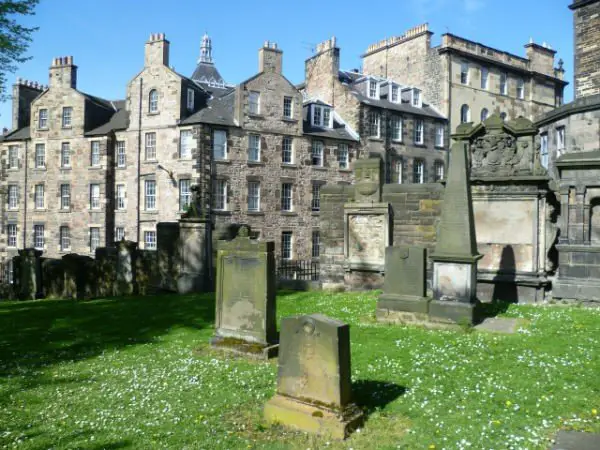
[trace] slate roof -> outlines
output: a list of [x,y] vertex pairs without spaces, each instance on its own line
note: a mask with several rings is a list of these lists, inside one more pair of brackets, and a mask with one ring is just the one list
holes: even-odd
[[30,138],[30,127],[28,126],[16,130],[11,132],[4,136],[4,141],[8,142],[9,141],[17,141],[26,140]]
[[126,129],[129,125],[129,114],[125,107],[125,100],[115,101],[114,104],[117,110],[110,118],[110,120],[99,126],[83,134],[86,136],[94,136],[105,135],[112,131],[121,130]]
[[[311,125],[308,115],[308,104],[303,107],[303,134],[317,137],[342,140],[352,141],[356,142],[357,140],[348,130],[345,124],[339,122],[333,116],[333,128],[322,127]],[[318,102],[309,102],[313,104]]]
[[539,127],[571,115],[588,111],[600,110],[600,94],[596,94],[590,96],[582,97],[561,106],[544,114],[536,120],[536,125]]
[[214,64],[209,63],[199,62],[191,77],[195,81],[205,84],[209,84],[213,83],[225,85],[225,81],[220,74]]
[[235,88],[229,88],[224,94],[219,97],[214,97],[209,100],[207,106],[193,114],[181,122],[182,125],[201,123],[206,123],[215,125],[230,126],[238,126],[234,119],[235,101]]

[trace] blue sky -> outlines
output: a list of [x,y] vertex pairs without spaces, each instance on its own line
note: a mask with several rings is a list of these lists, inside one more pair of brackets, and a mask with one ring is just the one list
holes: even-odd
[[[571,0],[397,0],[380,2],[347,0],[260,0],[199,1],[195,0],[41,0],[36,15],[23,22],[40,27],[28,52],[34,58],[23,64],[15,75],[9,78],[12,82],[19,77],[48,84],[48,66],[54,57],[72,55],[78,68],[78,89],[108,99],[124,99],[127,82],[143,67],[144,44],[150,33],[164,32],[171,43],[171,65],[181,74],[192,75],[198,56],[201,36],[207,30],[213,41],[213,54],[217,67],[228,83],[237,83],[257,72],[257,51],[265,40],[275,41],[284,52],[284,73],[294,84],[303,80],[304,62],[317,43],[335,35],[341,48],[341,66],[345,69],[360,68],[360,56],[369,44],[393,35],[399,35],[409,28],[427,21],[433,33],[434,46],[438,44],[441,34],[448,32],[524,57],[524,46],[531,36],[537,43],[548,42],[565,62],[566,78],[571,84],[567,87],[565,101],[572,100],[573,54],[572,12],[568,8]],[[10,103],[0,104],[0,127],[10,127]]]

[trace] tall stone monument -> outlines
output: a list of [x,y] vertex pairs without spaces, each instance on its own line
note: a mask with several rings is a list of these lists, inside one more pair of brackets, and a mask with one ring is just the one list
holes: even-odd
[[475,323],[475,312],[477,281],[477,260],[481,258],[477,248],[467,161],[467,143],[459,141],[453,144],[450,155],[450,163],[440,223],[438,229],[436,246],[431,258],[433,262],[433,290],[434,300],[430,302],[429,314],[431,320],[454,323]]
[[255,358],[268,358],[276,355],[277,351],[275,289],[276,291],[276,274],[274,254],[274,241],[267,242],[250,239],[248,227],[242,226],[238,232],[238,236],[231,241],[219,241],[217,259],[216,314],[215,334],[211,340],[211,345],[216,348],[243,354]]
[[362,424],[363,414],[351,401],[351,378],[349,325],[320,314],[289,317],[282,320],[281,331],[277,392],[265,405],[265,417],[268,422],[279,423],[296,429],[340,439],[346,438],[350,432]]
[[379,298],[376,311],[377,318],[382,321],[405,322],[426,321],[428,317],[430,299],[426,297],[426,249],[422,247],[408,246],[386,247],[385,277],[383,293]]

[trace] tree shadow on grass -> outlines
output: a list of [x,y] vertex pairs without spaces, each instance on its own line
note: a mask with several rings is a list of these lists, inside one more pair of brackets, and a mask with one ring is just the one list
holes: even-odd
[[57,364],[64,361],[78,361],[96,356],[105,351],[152,342],[176,328],[202,329],[211,327],[214,321],[214,294],[188,295],[172,295],[104,299],[88,301],[54,300],[0,303],[0,377],[26,373],[36,368]]
[[406,392],[406,388],[395,383],[372,380],[358,380],[352,384],[352,390],[354,402],[368,415],[376,410],[384,407],[395,400]]

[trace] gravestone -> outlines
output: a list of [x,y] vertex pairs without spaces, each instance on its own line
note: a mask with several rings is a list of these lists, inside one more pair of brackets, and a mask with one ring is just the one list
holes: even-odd
[[352,431],[362,423],[363,415],[359,408],[351,402],[351,374],[349,325],[320,314],[289,317],[282,320],[280,346],[277,393],[265,406],[265,417],[267,421],[318,434],[329,435],[334,438],[343,439]]
[[19,257],[14,260],[18,269],[15,278],[17,286],[18,297],[23,300],[34,300],[42,293],[41,278],[41,263],[40,259],[42,251],[31,248],[27,248],[18,251]]
[[135,261],[137,246],[137,242],[122,240],[117,243],[117,263],[115,289],[115,295],[119,296],[130,295],[136,292],[135,267]]
[[89,299],[93,297],[95,292],[94,286],[95,280],[94,260],[91,257],[72,253],[62,256],[62,262],[64,271],[63,298],[72,299]]
[[386,247],[384,290],[378,301],[376,313],[378,320],[389,321],[411,322],[427,320],[430,299],[426,298],[426,249],[422,247],[408,246]]
[[238,232],[238,236],[231,241],[219,241],[217,258],[216,313],[215,335],[211,338],[211,345],[215,348],[231,351],[255,358],[267,358],[277,355],[277,343],[275,315],[276,311],[275,295],[276,283],[275,276],[274,241],[265,242],[250,239],[248,227],[242,226]]

